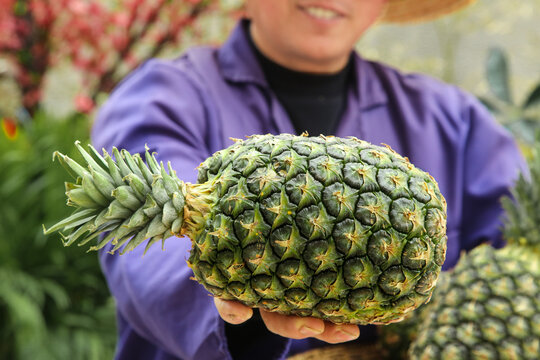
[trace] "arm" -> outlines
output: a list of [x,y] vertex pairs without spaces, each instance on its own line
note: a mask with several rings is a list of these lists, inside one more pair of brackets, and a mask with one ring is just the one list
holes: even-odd
[[[118,310],[137,333],[167,352],[184,359],[202,358],[209,359],[229,359],[222,322],[211,298],[202,286],[191,280],[192,274],[186,263],[192,241],[186,238],[171,238],[166,241],[166,251],[162,251],[159,246],[152,247],[143,258],[141,248],[123,256],[107,254],[106,249],[100,253],[101,263],[112,293],[116,300]],[[131,152],[142,152],[146,143],[157,153],[159,158],[170,160],[181,179],[193,182],[196,178],[196,168],[208,155],[205,134],[208,129],[204,107],[197,91],[182,74],[159,62],[150,62],[126,80],[111,97],[100,113],[93,130],[93,142],[98,147],[104,147],[109,150],[113,145]]]
[[[168,239],[165,253],[155,246],[142,258],[142,248],[122,256],[107,254],[106,249],[101,254],[101,262],[112,293],[117,300],[118,310],[137,333],[166,351],[182,358],[229,359],[224,323],[219,316],[232,324],[244,322],[251,316],[252,310],[238,303],[216,300],[216,305],[203,287],[190,279],[192,274],[186,263],[191,244],[189,239]],[[159,62],[153,62],[148,64],[125,81],[111,97],[100,113],[93,131],[93,141],[96,146],[110,149],[113,145],[131,152],[143,152],[145,143],[151,146],[160,159],[170,160],[179,177],[186,181],[194,182],[196,178],[196,168],[210,153],[206,139],[214,137],[208,134],[213,128],[208,118],[203,97],[184,75]],[[358,336],[358,328],[354,326],[336,326],[317,319],[292,317],[262,312],[262,318],[270,331],[281,336],[298,339],[313,336],[329,342],[339,342],[349,340]],[[288,340],[268,333],[265,342],[269,344],[286,344]]]

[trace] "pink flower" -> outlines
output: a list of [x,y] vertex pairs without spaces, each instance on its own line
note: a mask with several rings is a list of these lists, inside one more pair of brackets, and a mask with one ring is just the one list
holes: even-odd
[[74,14],[81,15],[83,16],[87,14],[88,10],[89,7],[87,2],[82,0],[71,0],[69,3],[68,7],[70,11]]
[[95,105],[94,101],[88,96],[86,95],[80,94],[75,97],[75,106],[78,111],[82,113],[87,114],[91,112],[94,109]]

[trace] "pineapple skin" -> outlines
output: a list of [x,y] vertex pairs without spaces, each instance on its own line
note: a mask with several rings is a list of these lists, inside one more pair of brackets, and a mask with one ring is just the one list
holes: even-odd
[[[446,204],[433,178],[387,147],[381,147],[353,138],[256,135],[218,152],[204,162],[199,169],[198,184],[186,192],[205,192],[205,201],[210,201],[197,222],[193,222],[184,233],[194,240],[188,263],[193,270],[196,280],[215,296],[280,313],[316,317],[336,323],[371,324],[385,324],[399,321],[408,313],[429,300],[445,259],[446,247]],[[197,203],[197,198],[186,195],[186,206]]]
[[413,360],[496,359],[538,359],[540,352],[540,280],[539,259],[527,248],[511,245],[499,250],[484,243],[463,256],[449,276],[445,277],[445,281],[439,284],[430,304],[428,317],[423,320],[418,333],[409,350],[409,358]]

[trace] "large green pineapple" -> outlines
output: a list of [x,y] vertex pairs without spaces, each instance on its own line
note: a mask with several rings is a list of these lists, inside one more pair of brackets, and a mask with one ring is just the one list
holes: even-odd
[[409,351],[410,358],[414,360],[509,359],[540,359],[540,217],[540,142],[538,142],[529,163],[532,178],[528,180],[521,176],[513,189],[513,200],[504,197],[503,202],[506,211],[504,235],[508,243],[503,249],[495,249],[488,245],[482,245],[462,257],[456,266],[438,287],[428,308],[429,312],[428,316],[418,328],[418,334]]
[[83,244],[109,231],[92,249],[96,250],[111,242],[115,250],[130,251],[148,238],[148,246],[173,235],[188,235],[193,245],[188,262],[197,280],[214,295],[226,299],[235,299],[247,305],[288,314],[317,317],[339,323],[365,324],[394,322],[429,299],[445,258],[446,244],[446,204],[433,178],[387,147],[381,147],[353,138],[256,135],[216,153],[200,165],[198,184],[183,183],[169,167],[169,172],[146,151],[146,165],[138,154],[132,156],[126,151],[113,150],[114,160],[105,151],[103,157],[90,146],[88,153],[77,144],[89,166],[83,167],[63,154],[55,154],[78,181],[66,185],[68,204],[78,208],[73,215],[50,228],[47,232],[63,229],[71,232],[65,236],[66,246],[76,242]]

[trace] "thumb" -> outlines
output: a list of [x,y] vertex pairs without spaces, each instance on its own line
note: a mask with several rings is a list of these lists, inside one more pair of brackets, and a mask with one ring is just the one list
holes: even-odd
[[242,304],[236,301],[229,301],[214,297],[214,302],[219,314],[223,320],[231,324],[239,324],[244,322],[251,318],[253,314],[253,310],[249,307]]

